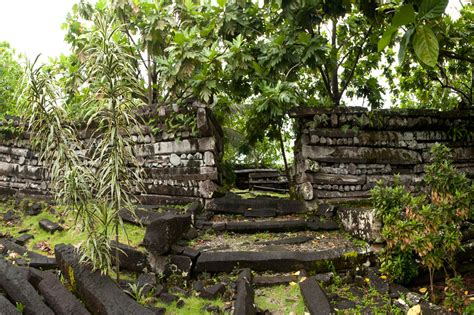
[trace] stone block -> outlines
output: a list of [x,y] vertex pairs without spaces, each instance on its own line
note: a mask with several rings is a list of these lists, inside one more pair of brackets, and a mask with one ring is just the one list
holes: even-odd
[[382,224],[380,220],[376,217],[374,208],[357,208],[341,207],[337,209],[337,216],[340,220],[341,224],[346,231],[356,237],[360,238],[369,242],[381,242],[382,240],[381,234]]

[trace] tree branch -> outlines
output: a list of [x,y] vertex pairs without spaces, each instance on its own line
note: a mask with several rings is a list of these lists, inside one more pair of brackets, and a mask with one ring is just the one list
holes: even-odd
[[[360,45],[353,65],[350,71],[349,75],[345,81],[343,86],[340,91],[339,96],[339,97],[342,96],[346,89],[353,76],[358,63],[364,49],[366,45]],[[364,36],[364,39],[366,39],[370,34],[372,30],[373,26],[370,26],[370,27]]]
[[470,63],[474,63],[474,59],[466,55],[460,55],[454,52],[444,50],[440,50],[440,55],[446,57],[462,61],[466,61]]
[[326,73],[325,72],[322,66],[318,66],[318,70],[320,71],[324,84],[327,90],[330,97],[332,97],[331,87],[329,83],[329,80]]
[[449,79],[447,75],[444,71],[442,65],[441,66],[438,62],[438,67],[440,70],[440,72],[443,77],[445,81],[444,83],[438,76],[435,76],[435,80],[439,82],[442,88],[448,88],[456,92],[462,96],[465,100],[471,104],[472,102],[471,97],[468,96],[465,92],[458,88],[449,84]]

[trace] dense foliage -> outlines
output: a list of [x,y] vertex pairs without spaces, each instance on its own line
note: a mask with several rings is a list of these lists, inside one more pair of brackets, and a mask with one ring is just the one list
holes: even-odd
[[102,12],[95,16],[87,40],[81,52],[87,57],[81,70],[87,78],[89,92],[82,99],[80,106],[89,109],[87,127],[93,132],[90,139],[81,139],[73,124],[69,123],[67,113],[61,105],[64,93],[61,81],[54,80],[48,67],[31,64],[27,69],[27,85],[24,91],[25,98],[23,114],[29,119],[29,129],[33,142],[41,152],[41,160],[50,171],[51,189],[59,203],[69,207],[76,217],[79,228],[86,232],[87,238],[80,248],[82,253],[81,260],[90,262],[93,267],[107,273],[111,270],[114,261],[117,266],[117,278],[119,274],[118,248],[114,250],[111,244],[112,237],[119,243],[119,229],[124,227],[118,212],[124,208],[133,211],[133,193],[139,190],[142,182],[140,169],[131,141],[132,133],[139,133],[139,123],[132,112],[143,103],[138,93],[140,86],[135,71],[133,59],[120,39],[122,35],[114,22],[113,14]]
[[23,69],[19,62],[19,57],[7,42],[0,42],[0,119],[6,114],[12,115],[17,114],[17,97],[19,96],[22,85],[21,79],[23,75]]
[[[400,66],[395,70],[400,82],[391,81],[391,90],[394,97],[400,99],[394,103],[406,107],[422,107],[448,109],[460,107],[472,107],[474,83],[473,77],[474,47],[473,49],[474,27],[472,21],[474,17],[474,6],[467,4],[462,7],[459,18],[453,21],[451,17],[443,14],[448,4],[448,0],[425,0],[420,2],[414,1],[403,1],[399,4],[394,5],[387,5],[387,11],[394,11],[393,16],[378,44],[380,52],[396,38],[399,45],[398,57]],[[404,32],[401,38],[396,35],[400,30]]]
[[461,239],[460,224],[474,215],[474,186],[464,173],[460,172],[453,167],[449,149],[443,145],[435,145],[432,149],[432,163],[425,168],[426,174],[424,181],[424,192],[418,195],[408,192],[398,180],[391,188],[380,182],[372,191],[373,203],[378,215],[384,223],[382,234],[388,244],[382,256],[382,269],[398,281],[406,283],[416,276],[418,267],[414,259],[419,260],[422,266],[426,267],[430,274],[431,288],[433,292],[433,273],[437,270],[445,270],[447,278],[450,271],[455,272],[455,255],[461,248]]

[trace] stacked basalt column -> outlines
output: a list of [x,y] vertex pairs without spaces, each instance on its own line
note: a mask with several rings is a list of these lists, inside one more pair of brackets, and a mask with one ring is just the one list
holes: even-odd
[[297,138],[295,144],[295,162],[296,178],[299,190],[305,200],[345,200],[366,198],[370,196],[370,191],[380,179],[388,185],[392,183],[395,175],[399,173],[402,183],[412,190],[416,190],[420,186],[426,165],[430,162],[430,150],[435,143],[441,143],[451,147],[455,166],[466,173],[469,177],[474,177],[474,110],[465,110],[441,112],[432,110],[382,110],[372,111],[359,107],[352,107],[329,109],[316,109],[300,107],[291,111],[289,115],[296,120],[297,130]]

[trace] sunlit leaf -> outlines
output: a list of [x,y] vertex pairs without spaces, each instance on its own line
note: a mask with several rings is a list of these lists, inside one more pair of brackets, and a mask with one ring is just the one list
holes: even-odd
[[426,25],[422,25],[417,28],[413,38],[413,45],[414,51],[417,57],[426,65],[432,67],[436,65],[438,59],[439,51],[439,46],[438,41],[435,35],[430,27]]

